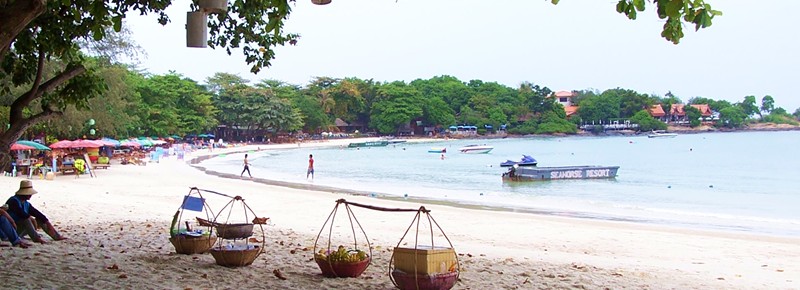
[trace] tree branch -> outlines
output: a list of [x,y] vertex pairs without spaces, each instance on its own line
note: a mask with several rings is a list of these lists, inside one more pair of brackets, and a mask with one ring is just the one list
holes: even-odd
[[86,68],[82,65],[70,66],[64,71],[37,87],[35,87],[18,98],[13,102],[10,108],[10,121],[13,126],[16,121],[23,119],[23,109],[29,105],[34,100],[40,97],[45,93],[52,91],[58,86],[80,74],[86,71]]
[[35,78],[29,94],[36,94],[38,90],[38,86],[40,85],[43,73],[44,65],[46,59],[43,47],[40,44],[38,51],[39,54],[38,59],[37,70]]
[[[48,108],[45,110],[26,119],[20,119],[14,120],[9,129],[4,132],[0,138],[0,140],[18,140],[25,131],[31,126],[41,121],[57,115],[60,116],[64,113],[60,111],[54,111]],[[8,136],[12,134],[15,136]]]
[[45,10],[47,0],[19,0],[17,1],[12,1],[6,6],[0,9],[0,59],[3,59],[5,55],[10,48],[11,44],[18,34],[27,27],[29,23],[42,14]]

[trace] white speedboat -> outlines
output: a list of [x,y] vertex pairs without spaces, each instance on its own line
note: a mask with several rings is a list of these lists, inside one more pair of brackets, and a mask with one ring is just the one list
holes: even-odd
[[679,134],[673,133],[662,132],[656,131],[651,132],[653,133],[648,134],[648,138],[673,138],[677,136]]
[[468,145],[457,149],[461,152],[464,153],[479,154],[488,153],[493,150],[493,146],[483,145]]

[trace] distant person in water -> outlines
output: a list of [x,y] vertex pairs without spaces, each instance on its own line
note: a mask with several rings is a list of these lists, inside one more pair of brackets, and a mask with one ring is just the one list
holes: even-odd
[[310,176],[313,181],[314,175],[314,162],[313,155],[311,154],[309,154],[308,168],[307,171],[307,180],[309,176]]
[[242,173],[241,171],[240,177],[243,177],[243,173],[246,171],[250,177],[251,179],[252,177],[252,176],[249,169],[248,154],[245,154],[243,162],[244,167]]

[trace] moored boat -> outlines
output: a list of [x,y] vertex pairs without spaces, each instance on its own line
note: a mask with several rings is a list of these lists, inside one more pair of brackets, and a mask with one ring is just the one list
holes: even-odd
[[518,161],[508,160],[499,164],[502,167],[508,167],[516,165],[519,166],[537,166],[538,162],[532,157],[528,155],[523,155],[523,157]]
[[446,153],[446,148],[444,147],[432,147],[426,152],[431,153]]
[[673,138],[677,136],[679,134],[674,133],[670,133],[663,131],[654,131],[646,136],[648,136],[648,138]]
[[378,140],[380,141],[375,141],[357,142],[349,143],[348,147],[350,148],[367,147],[381,147],[388,146],[389,142],[390,141],[382,140]]
[[483,145],[467,145],[458,149],[460,152],[465,153],[479,154],[488,153],[493,150],[493,146]]
[[588,179],[615,178],[618,170],[620,166],[561,166],[559,167],[511,167],[507,172],[503,173],[502,178],[505,181],[532,181],[545,180],[568,179]]

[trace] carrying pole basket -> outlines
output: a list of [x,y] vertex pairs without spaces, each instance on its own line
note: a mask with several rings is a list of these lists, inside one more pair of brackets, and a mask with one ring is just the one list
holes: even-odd
[[191,227],[187,220],[185,228],[181,229],[180,223],[183,219],[185,211],[197,211],[204,212],[207,219],[215,215],[206,202],[202,194],[198,188],[192,187],[187,195],[185,196],[181,205],[174,215],[170,228],[170,236],[169,240],[178,254],[199,254],[208,252],[218,239],[213,234],[213,229],[210,225],[196,224],[196,227],[203,227],[207,229],[203,234],[197,236],[196,232],[191,233]]
[[[338,277],[343,278],[350,277],[354,278],[360,276],[367,268],[371,262],[372,256],[372,248],[368,238],[362,226],[355,216],[348,202],[343,199],[339,199],[321,228],[315,240],[314,249],[314,259],[325,277]],[[337,260],[333,261],[336,254],[343,256],[333,246],[331,240],[333,233],[334,222],[340,206],[343,206],[347,216],[351,230],[353,241],[353,249],[345,249],[345,256],[355,255],[357,258],[351,258],[345,261]],[[369,254],[363,259],[358,258],[360,252],[364,254],[367,253],[359,249],[358,235],[356,233],[357,226],[366,243]],[[327,226],[328,231],[327,236],[327,243],[324,245],[319,245],[320,239]]]
[[[212,247],[210,251],[215,260],[218,265],[229,267],[237,267],[246,266],[252,264],[259,255],[264,252],[266,240],[266,234],[264,230],[264,225],[268,219],[266,218],[259,218],[245,202],[241,196],[234,196],[216,215],[211,223],[216,229],[218,240],[216,246]],[[241,203],[241,211],[246,222],[242,223],[235,223],[231,221],[231,217],[235,208],[237,208]],[[261,236],[260,240],[252,237],[256,225]],[[221,217],[222,213],[226,213],[226,217]],[[250,223],[250,215],[254,217]]]
[[[460,269],[460,265],[457,254],[451,242],[442,229],[425,207],[421,205],[414,218],[392,253],[389,264],[389,275],[392,282],[397,288],[405,290],[446,290],[452,288],[458,280]],[[430,230],[430,245],[420,245],[420,222],[426,220]],[[405,248],[401,247],[411,228],[416,225],[413,248]],[[435,242],[434,225],[441,235],[447,242],[447,246],[437,246]]]

